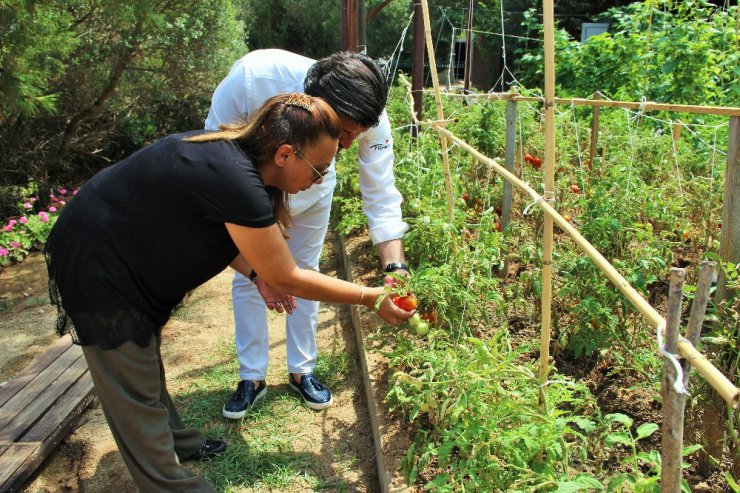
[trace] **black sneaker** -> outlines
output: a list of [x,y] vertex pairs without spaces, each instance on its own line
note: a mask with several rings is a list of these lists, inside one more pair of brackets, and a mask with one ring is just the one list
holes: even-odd
[[301,375],[300,384],[298,384],[294,381],[293,376],[289,373],[289,380],[291,388],[300,394],[308,407],[315,410],[322,410],[331,406],[333,402],[331,391],[322,384],[313,373],[309,373]]
[[265,395],[266,391],[266,385],[265,381],[260,381],[259,386],[255,389],[251,381],[243,380],[239,382],[236,390],[225,404],[222,413],[225,418],[232,419],[240,419],[244,417],[249,409],[254,403]]
[[206,461],[214,458],[222,454],[226,451],[227,447],[226,443],[224,441],[211,439],[206,439],[205,444],[197,451],[192,455],[182,460],[183,462],[188,461]]

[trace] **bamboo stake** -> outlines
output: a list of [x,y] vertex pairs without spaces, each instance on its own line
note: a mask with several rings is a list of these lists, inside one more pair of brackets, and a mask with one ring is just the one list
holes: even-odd
[[[492,167],[501,176],[532,197],[535,203],[547,215],[552,217],[555,224],[570,236],[576,244],[596,265],[630,302],[652,327],[663,332],[666,322],[663,318],[628,282],[584,237],[532,188],[502,166],[495,160],[487,157],[445,128],[431,125],[436,131],[443,134],[482,163]],[[697,350],[689,341],[680,340],[678,344],[678,353],[690,363],[720,395],[728,404],[735,409],[740,402],[740,390],[733,384]]]
[[687,326],[685,338],[695,346],[697,345],[701,334],[703,320],[708,303],[713,274],[717,263],[705,260],[701,263],[698,276],[694,298]]
[[[680,493],[681,489],[684,416],[686,395],[677,393],[673,385],[678,376],[676,369],[669,358],[665,356],[662,389],[663,413],[662,421],[661,478],[660,489],[662,493]],[[665,352],[676,355],[683,296],[683,287],[685,276],[685,269],[671,268],[667,321],[665,337]]]
[[[597,100],[585,98],[563,98],[557,97],[553,99],[556,104],[567,105],[623,108],[647,111],[664,111],[680,113],[711,114],[723,116],[740,116],[740,107],[707,106],[649,102],[638,102],[607,100]],[[445,96],[450,98],[463,97],[471,99],[504,100],[514,99],[520,102],[544,103],[545,98],[538,96],[512,96],[508,93],[491,93],[462,95],[449,93]]]
[[[555,79],[554,54],[554,9],[553,0],[544,0],[543,5],[545,68],[545,184],[544,192],[545,200],[554,201],[555,137],[555,122],[554,101]],[[539,376],[541,383],[546,382],[549,372],[549,350],[551,326],[552,278],[553,226],[553,221],[551,216],[545,214],[543,232],[543,261],[541,295],[542,299],[541,308],[542,317],[541,322]]]
[[[590,140],[589,159],[589,168],[592,169],[593,167],[593,161],[597,153],[598,140],[599,132],[599,119],[600,107],[594,107],[593,110],[591,132]],[[593,95],[594,100],[600,100],[602,96],[598,92]]]
[[673,122],[672,136],[674,152],[677,152],[680,138],[682,133],[683,124],[682,124],[681,120],[677,120]]
[[[434,47],[431,34],[431,28],[428,4],[427,0],[421,0],[424,22],[424,28],[428,58],[431,72],[437,111],[437,119],[444,120],[444,112],[439,88],[438,73],[437,75]],[[448,217],[450,222],[454,222],[454,198],[452,192],[448,147],[447,141],[444,136],[440,135],[440,142],[445,174],[445,183],[448,205]]]

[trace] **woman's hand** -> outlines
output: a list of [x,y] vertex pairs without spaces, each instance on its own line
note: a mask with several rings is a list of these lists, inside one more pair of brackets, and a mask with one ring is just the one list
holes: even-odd
[[268,309],[275,310],[279,313],[287,312],[288,314],[292,314],[297,306],[294,296],[282,293],[274,289],[265,281],[258,277],[255,281],[256,286]]
[[[397,326],[401,324],[416,313],[416,310],[406,311],[399,308],[392,302],[391,297],[387,295],[383,287],[373,288],[365,287],[365,296],[374,303],[368,306],[372,309],[376,306],[378,307],[376,311],[379,317],[391,325]],[[377,305],[377,299],[382,296],[383,298],[379,305]]]

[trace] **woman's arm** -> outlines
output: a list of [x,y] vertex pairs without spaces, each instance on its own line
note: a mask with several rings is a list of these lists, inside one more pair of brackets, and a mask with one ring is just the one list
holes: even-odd
[[[253,228],[226,223],[227,229],[247,264],[253,268],[270,286],[279,291],[306,299],[351,304],[361,304],[372,309],[378,299],[384,292],[383,288],[363,287],[306,269],[301,269],[297,266],[277,225],[261,228]],[[387,297],[381,304],[378,314],[389,323],[398,325],[415,313],[407,312],[396,307]]]

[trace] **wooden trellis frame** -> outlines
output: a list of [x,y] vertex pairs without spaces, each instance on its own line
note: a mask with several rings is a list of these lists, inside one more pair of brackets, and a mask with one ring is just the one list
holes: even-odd
[[[467,151],[481,163],[487,165],[506,180],[531,196],[536,204],[544,213],[541,350],[539,378],[545,383],[549,370],[549,342],[550,328],[553,225],[557,224],[597,266],[635,307],[648,323],[661,333],[665,335],[666,321],[582,235],[552,207],[548,200],[554,193],[554,164],[555,160],[554,111],[555,104],[563,104],[634,108],[644,111],[670,111],[725,115],[730,117],[730,136],[736,135],[740,126],[740,108],[707,107],[690,105],[680,105],[645,102],[641,103],[571,98],[555,98],[554,93],[554,25],[553,0],[545,0],[543,7],[545,31],[545,98],[518,96],[515,92],[481,95],[486,99],[537,102],[544,102],[546,119],[545,178],[544,196],[540,196],[536,191],[495,160],[487,157],[445,128],[447,122],[444,117],[432,43],[427,0],[421,0],[427,46],[437,109],[438,121],[418,121],[412,107],[411,115],[415,125],[427,125],[439,133],[444,161],[448,204],[451,209],[455,200],[452,196],[447,148],[447,141],[451,140]],[[687,360],[697,370],[728,404],[735,409],[740,401],[740,390],[713,365],[687,340],[680,340],[677,344],[678,354]],[[728,156],[728,175],[740,165],[738,144],[731,141]],[[731,221],[723,221],[723,242],[726,236],[736,236]],[[733,211],[740,206],[739,197],[723,215],[729,219],[740,216]],[[740,181],[733,178],[729,181],[734,188],[740,185]],[[468,98],[472,95],[459,95]]]

